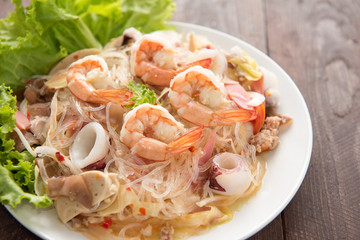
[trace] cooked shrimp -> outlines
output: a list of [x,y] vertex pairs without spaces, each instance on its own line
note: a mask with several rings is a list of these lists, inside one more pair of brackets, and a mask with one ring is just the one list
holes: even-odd
[[130,102],[124,102],[132,97],[133,93],[131,91],[118,89],[95,89],[94,83],[105,82],[110,78],[110,74],[108,70],[108,67],[104,59],[100,57],[94,55],[90,55],[79,60],[71,64],[68,69],[67,77],[67,81],[68,87],[72,94],[81,100],[86,102],[97,103],[106,103],[111,102],[122,105],[133,104]]
[[198,66],[195,66],[179,74],[171,81],[169,95],[170,102],[177,111],[180,116],[188,121],[200,126],[201,125],[209,126],[230,125],[239,122],[252,120],[256,118],[256,110],[236,109],[228,98],[223,83],[218,80],[212,71]]
[[145,35],[143,38],[136,42],[132,50],[131,59],[131,67],[134,74],[139,77],[145,82],[152,85],[165,86],[169,86],[171,79],[175,77],[177,73],[185,70],[192,66],[199,65],[208,68],[211,64],[211,58],[202,59],[179,69],[177,65],[174,48],[168,44],[163,39],[156,35]]
[[132,154],[148,159],[159,161],[165,160],[170,157],[175,156],[187,150],[202,138],[203,127],[200,127],[184,135],[173,141],[171,140],[178,130],[183,129],[183,124],[175,120],[173,116],[164,108],[160,106],[155,106],[147,103],[139,106],[130,111],[125,117],[123,126],[120,133],[120,140],[131,149]]

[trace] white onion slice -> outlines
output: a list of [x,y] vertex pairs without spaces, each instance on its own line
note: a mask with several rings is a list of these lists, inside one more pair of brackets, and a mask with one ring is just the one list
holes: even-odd
[[33,156],[36,157],[36,154],[26,139],[22,133],[18,128],[19,127],[15,127],[14,130],[17,134],[18,134],[19,138],[28,152]]
[[25,97],[24,100],[22,100],[19,107],[19,111],[22,112],[26,117],[28,110],[28,103]]
[[51,89],[59,89],[67,87],[67,72],[65,71],[61,71],[61,73],[57,73],[56,75],[50,77],[45,83],[46,86]]
[[249,106],[253,106],[255,107],[261,105],[265,100],[265,96],[259,93],[250,91],[248,93],[251,99],[247,104]]
[[[35,148],[34,152],[40,157],[48,156],[54,159],[57,159],[57,155],[56,157],[57,152],[61,153],[58,150],[52,147],[46,146],[39,146]],[[67,158],[69,157],[63,156],[64,157],[64,161],[61,163],[68,167],[73,174],[78,174],[82,172],[79,167],[78,167]]]
[[74,142],[70,149],[70,158],[73,163],[79,168],[83,168],[104,158],[108,152],[109,138],[103,127],[99,123],[95,122],[91,122],[82,128],[75,138]]
[[214,156],[210,174],[209,188],[215,193],[223,195],[227,195],[240,194],[246,191],[249,187],[251,183],[251,172],[247,165],[246,160],[240,155],[226,152],[224,153],[220,153]]

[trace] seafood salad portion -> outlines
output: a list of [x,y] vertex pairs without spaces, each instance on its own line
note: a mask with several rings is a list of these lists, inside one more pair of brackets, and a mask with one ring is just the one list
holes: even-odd
[[93,49],[84,49],[70,55],[55,66],[48,75],[35,77],[28,82],[16,117],[19,136],[16,140],[16,148],[20,150],[25,148],[36,157],[36,173],[35,190],[37,195],[47,195],[53,200],[59,219],[71,229],[78,231],[93,239],[181,239],[207,231],[214,226],[231,220],[238,203],[254,194],[260,188],[266,169],[266,159],[259,156],[262,152],[276,148],[279,143],[279,127],[291,121],[289,117],[275,113],[280,100],[276,76],[266,69],[259,67],[254,59],[236,45],[228,52],[217,47],[207,39],[194,33],[180,34],[174,31],[159,31],[144,35],[131,27],[120,37],[107,44],[103,50]]

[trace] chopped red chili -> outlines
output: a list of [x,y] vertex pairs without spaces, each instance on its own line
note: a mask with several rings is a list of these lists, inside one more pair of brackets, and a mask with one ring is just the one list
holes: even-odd
[[189,149],[189,151],[194,152],[198,149],[193,146],[192,145]]
[[129,187],[127,187],[126,190],[131,191],[131,188]]
[[55,155],[58,161],[63,162],[61,161],[65,161],[65,159],[63,155],[59,152],[56,152]]
[[112,226],[113,222],[111,218],[105,218],[105,219],[101,225],[103,227],[106,229],[110,228]]
[[146,209],[144,208],[139,208],[139,212],[143,215],[145,216],[146,214]]

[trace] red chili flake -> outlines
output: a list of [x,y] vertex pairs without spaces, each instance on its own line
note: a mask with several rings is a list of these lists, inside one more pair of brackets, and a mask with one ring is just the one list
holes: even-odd
[[144,208],[139,208],[139,212],[143,215],[145,216],[146,214],[146,209]]
[[26,84],[28,84],[30,81],[30,79],[29,79],[24,82]]
[[126,190],[131,191],[131,188],[129,187],[127,187]]
[[63,155],[59,152],[56,152],[55,155],[58,161],[63,162],[61,161],[65,161],[65,159]]
[[101,225],[103,227],[106,229],[110,228],[112,226],[113,222],[111,218],[105,218],[105,219]]
[[206,45],[205,48],[207,49],[211,49],[211,45]]
[[193,146],[192,145],[189,149],[189,151],[194,152],[198,149]]
[[262,146],[261,150],[264,151],[270,149],[270,147],[268,146]]
[[74,57],[75,60],[78,60],[79,58],[78,54],[77,56],[76,54]]
[[31,113],[27,112],[27,118],[30,119],[30,114]]

